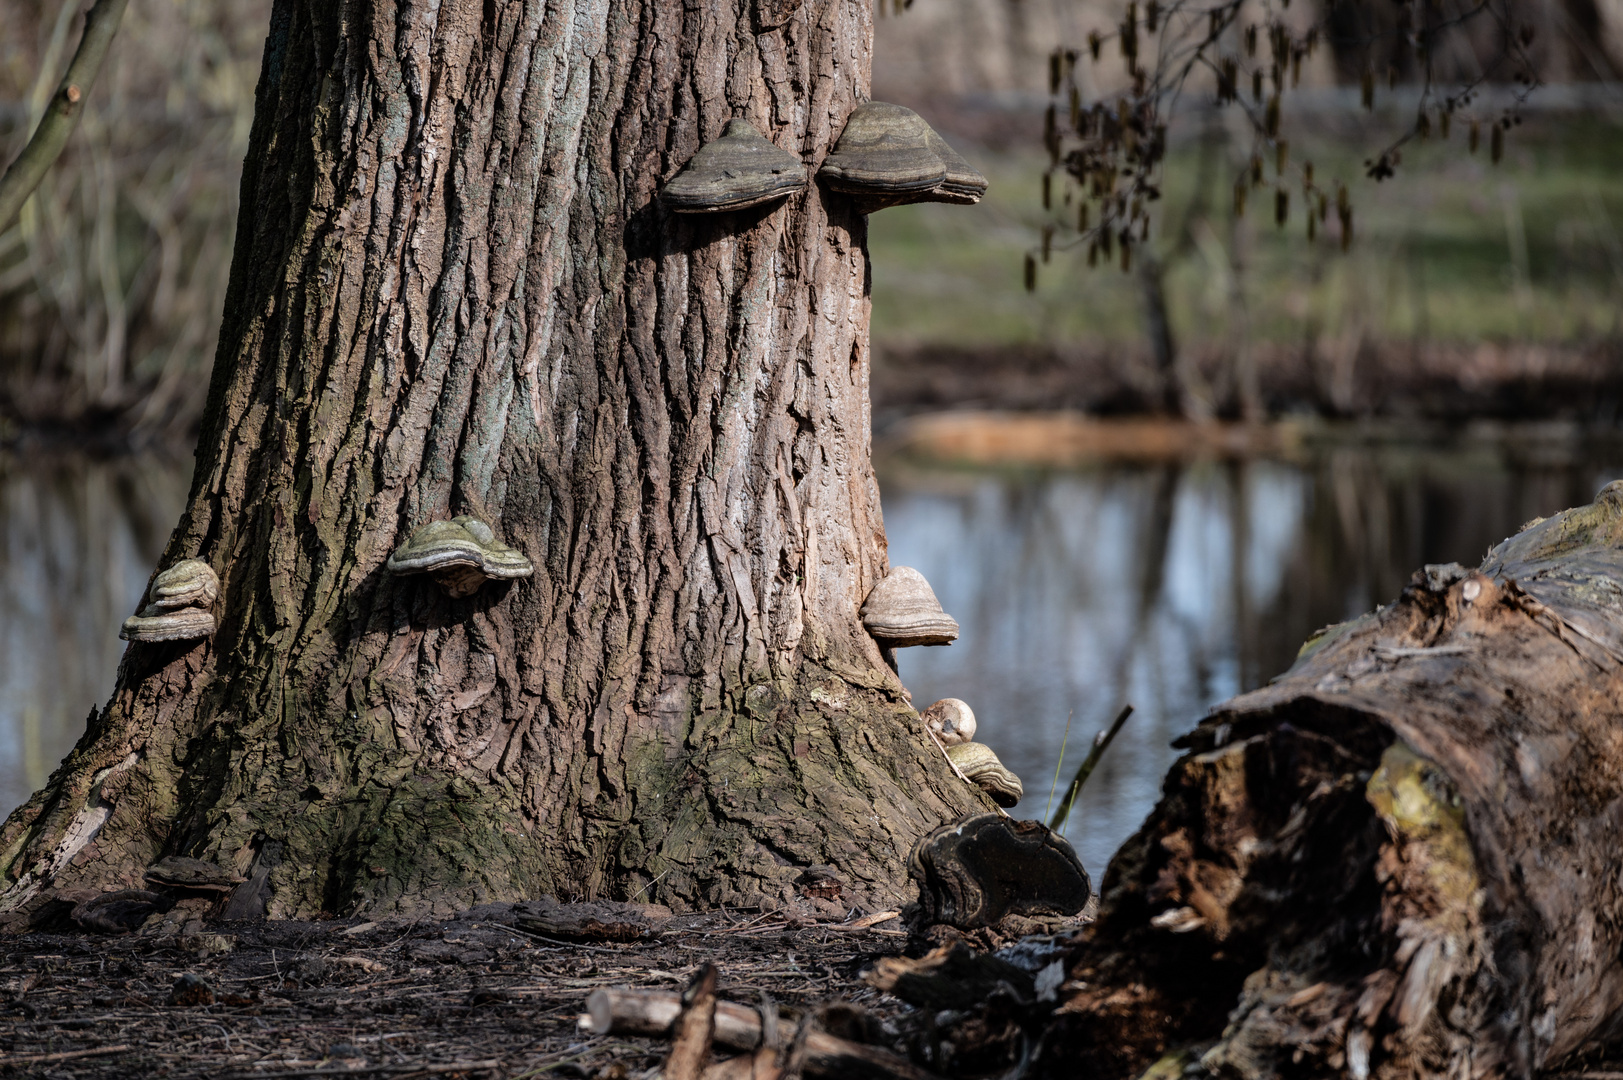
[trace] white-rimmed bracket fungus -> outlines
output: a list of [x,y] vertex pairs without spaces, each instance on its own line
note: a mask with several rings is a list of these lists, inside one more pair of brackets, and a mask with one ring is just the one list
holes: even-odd
[[999,805],[1006,808],[1015,806],[1023,796],[1023,786],[1018,776],[1004,766],[989,746],[972,741],[947,747],[947,756],[963,775],[982,789]]
[[861,609],[863,623],[873,637],[888,647],[949,644],[958,637],[959,626],[943,609],[923,575],[911,567],[899,566],[892,569],[870,592]]
[[778,200],[803,191],[807,186],[805,166],[800,159],[770,142],[753,125],[739,118],[728,122],[721,137],[704,145],[660,193],[664,203],[675,213],[714,213],[739,210]]
[[959,155],[918,114],[902,106],[881,102],[866,102],[852,112],[835,146],[818,171],[828,188],[858,197],[860,209],[871,210],[913,202],[936,201],[963,204],[977,203],[987,187],[987,179]]
[[197,639],[212,635],[216,624],[211,610],[219,591],[218,577],[207,563],[198,559],[185,559],[177,563],[156,576],[149,591],[149,603],[136,614],[125,620],[120,631],[120,638],[136,642],[160,642]]
[[509,580],[530,577],[534,566],[523,553],[497,539],[489,526],[475,517],[464,515],[449,520],[429,522],[417,528],[406,541],[390,555],[386,566],[394,575],[428,574],[454,598],[471,596],[488,580]]
[[928,729],[938,737],[944,746],[953,746],[971,741],[976,733],[977,725],[973,711],[964,701],[954,698],[947,698],[936,702],[921,712],[920,717]]

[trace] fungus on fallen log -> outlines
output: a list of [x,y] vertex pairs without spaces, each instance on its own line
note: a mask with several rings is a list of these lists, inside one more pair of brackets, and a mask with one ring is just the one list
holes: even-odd
[[1117,854],[1105,876],[1098,919],[1087,931],[1043,1043],[1042,1075],[1283,1077],[1337,1075],[1365,1078],[1528,1076],[1616,1039],[1623,1025],[1623,887],[1615,849],[1623,832],[1623,484],[1612,484],[1592,503],[1535,524],[1496,547],[1476,572],[1451,564],[1419,571],[1397,602],[1319,635],[1275,683],[1221,705],[1187,737],[1149,820]]

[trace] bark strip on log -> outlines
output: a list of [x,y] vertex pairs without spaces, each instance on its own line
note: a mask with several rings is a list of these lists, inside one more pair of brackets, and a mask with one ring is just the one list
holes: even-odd
[[706,963],[699,969],[682,998],[682,1012],[677,1022],[675,1038],[663,1066],[663,1075],[669,1080],[697,1080],[709,1056],[715,1027],[717,970],[713,964]]
[[1452,564],[1419,571],[1398,601],[1308,642],[1295,666],[1271,685],[1220,706],[1189,735],[1147,823],[1119,852],[1105,875],[1099,919],[1089,930],[1044,1045],[1043,1074],[1133,1077],[1153,1067],[1229,1077],[1348,1076],[1366,1078],[1530,1076],[1623,1034],[1623,879],[1617,871],[1617,837],[1623,834],[1623,502],[1622,482],[1605,487],[1594,503],[1539,522],[1496,547],[1476,572]]

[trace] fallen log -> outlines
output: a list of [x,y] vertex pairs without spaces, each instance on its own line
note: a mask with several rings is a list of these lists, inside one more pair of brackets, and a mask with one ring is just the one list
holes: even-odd
[[[603,988],[594,991],[587,999],[587,1011],[579,1016],[579,1028],[594,1035],[614,1034],[672,1038],[683,1009],[681,995],[671,992]],[[933,1075],[900,1055],[878,1047],[853,1042],[814,1028],[804,1031],[802,1070],[808,1076],[865,1080],[936,1080]],[[754,1051],[763,1045],[762,1020],[757,1010],[718,998],[715,1002],[712,1040],[716,1045],[742,1052]],[[708,1079],[751,1075],[748,1063],[733,1060],[709,1066],[703,1075]]]
[[1607,1044],[1623,1034],[1623,885],[1617,852],[1623,833],[1623,483],[1613,483],[1591,504],[1533,524],[1494,549],[1476,572],[1451,563],[1419,571],[1398,601],[1310,640],[1293,668],[1270,685],[1221,705],[1178,744],[1187,751],[1164,782],[1162,800],[1105,872],[1097,921],[1085,932],[1035,1064],[1041,1075],[1381,1078],[1532,1076]]

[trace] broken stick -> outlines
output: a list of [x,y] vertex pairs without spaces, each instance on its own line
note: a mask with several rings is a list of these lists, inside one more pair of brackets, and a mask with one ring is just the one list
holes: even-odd
[[698,1080],[709,1055],[715,1027],[717,970],[713,964],[706,963],[700,969],[681,998],[681,1013],[676,1025],[676,1034],[662,1071],[665,1080]]

